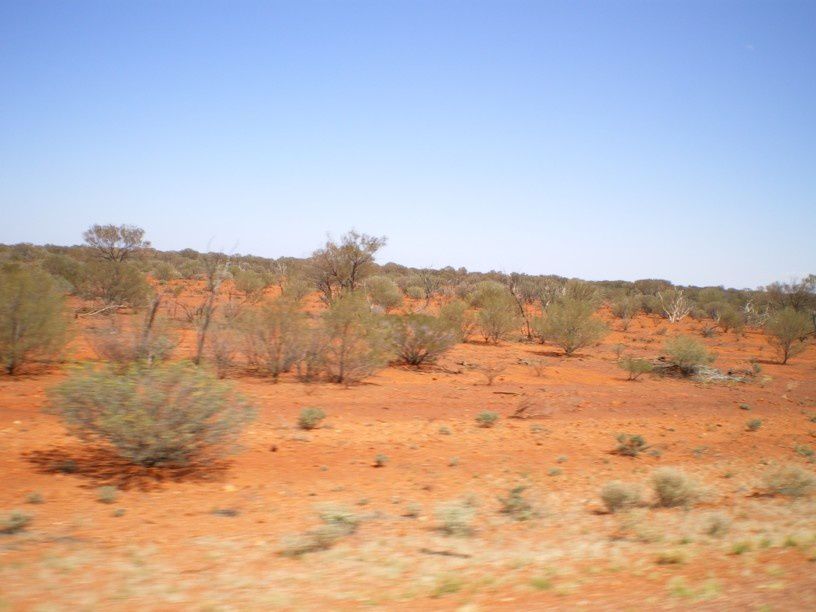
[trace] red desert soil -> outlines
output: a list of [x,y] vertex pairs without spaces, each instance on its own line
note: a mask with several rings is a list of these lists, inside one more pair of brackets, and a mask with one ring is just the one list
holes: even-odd
[[[773,464],[794,463],[812,471],[802,447],[816,447],[816,349],[812,346],[784,367],[773,362],[774,354],[759,331],[722,334],[704,341],[717,355],[716,368],[750,368],[748,359],[759,358],[763,371],[750,383],[709,384],[648,376],[631,383],[616,365],[614,346],[624,342],[635,355],[658,356],[665,339],[682,332],[700,337],[698,322],[672,324],[641,316],[626,332],[614,331],[601,344],[567,360],[550,347],[536,344],[460,344],[435,367],[418,371],[392,367],[349,389],[329,384],[305,385],[286,377],[279,385],[258,377],[235,374],[234,383],[258,408],[258,418],[242,435],[242,451],[221,463],[173,472],[130,468],[103,450],[88,448],[69,436],[56,418],[43,413],[47,389],[65,376],[61,367],[0,379],[0,512],[20,509],[34,517],[25,532],[0,536],[0,609],[385,609],[699,609],[816,610],[816,504],[809,498],[791,500],[760,495],[762,474]],[[698,479],[708,494],[691,510],[643,508],[619,514],[605,514],[597,492],[611,479],[640,483],[648,494],[650,473],[660,466],[676,466]],[[318,526],[317,508],[328,503],[345,506],[363,518],[358,531],[328,550],[291,558],[279,555],[284,537]],[[465,499],[475,507],[474,535],[448,538],[436,530],[438,504]],[[538,515],[520,523],[501,513],[497,497],[522,484]],[[631,458],[610,454],[618,432],[642,434],[656,452]],[[296,428],[297,414],[306,406],[320,406],[328,415],[322,427],[308,432]],[[719,537],[706,535],[712,513],[728,517],[731,530]],[[491,387],[472,365],[503,364],[507,367]],[[508,419],[523,395],[531,399],[534,418]],[[112,484],[122,489],[113,505],[99,503],[96,488]],[[474,416],[487,409],[502,415],[494,428],[478,428]],[[71,360],[93,355],[81,333],[75,340]],[[541,359],[548,365],[540,377],[524,360]],[[80,319],[82,327],[106,324],[104,318]],[[746,431],[746,420],[762,419],[759,431]],[[31,492],[41,493],[44,504],[25,503]],[[372,466],[378,453],[390,458],[384,468]],[[189,351],[192,339],[188,329],[180,352]],[[72,461],[74,472],[58,471]]]

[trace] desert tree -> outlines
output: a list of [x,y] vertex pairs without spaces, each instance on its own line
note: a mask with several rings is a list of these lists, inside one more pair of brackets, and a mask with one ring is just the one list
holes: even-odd
[[781,310],[789,307],[798,312],[816,313],[816,275],[810,274],[806,278],[788,283],[775,282],[765,287],[764,292],[772,308]]
[[694,306],[693,302],[687,298],[683,289],[677,288],[673,288],[657,292],[657,297],[663,316],[673,324],[680,321],[690,314]]
[[54,359],[65,347],[67,324],[65,314],[64,298],[50,274],[29,266],[11,265],[0,268],[0,358],[3,370],[9,374],[16,374],[20,367],[32,359]]
[[386,238],[372,236],[352,230],[344,235],[339,243],[329,239],[323,247],[313,252],[311,259],[309,272],[314,285],[321,294],[324,302],[330,304],[341,294],[354,292],[359,288],[363,279],[370,274],[374,266],[375,255],[386,243]]
[[765,329],[767,339],[776,349],[780,356],[781,364],[786,364],[789,358],[801,352],[805,348],[807,337],[813,333],[811,328],[812,324],[809,316],[803,312],[798,312],[793,307],[789,306],[773,314],[766,324]]
[[528,340],[532,339],[533,334],[531,323],[532,319],[532,315],[531,311],[536,302],[539,301],[543,289],[541,282],[529,276],[517,273],[511,273],[502,277],[503,281],[514,301],[517,312],[523,323],[523,327],[525,336]]
[[519,321],[516,304],[509,292],[503,286],[499,285],[503,291],[487,292],[478,299],[480,307],[477,315],[480,328],[485,341],[495,344],[507,338],[510,334],[518,329]]
[[121,263],[127,260],[133,253],[150,246],[150,242],[144,239],[144,229],[131,225],[115,225],[111,224],[103,225],[95,224],[83,233],[83,237],[87,245],[93,248],[103,260],[112,262]]
[[229,277],[229,257],[221,253],[210,252],[202,255],[202,262],[205,273],[205,297],[198,311],[196,349],[193,359],[194,364],[199,365],[203,356],[207,333],[213,320],[214,315],[217,308],[217,297],[222,284]]
[[542,317],[534,321],[534,332],[541,342],[550,342],[562,348],[567,356],[572,355],[576,350],[594,344],[604,337],[608,331],[605,325],[595,315],[595,304],[591,302],[568,298],[563,298],[551,304]]
[[330,381],[348,385],[360,381],[385,365],[390,355],[389,329],[383,317],[372,313],[363,296],[358,293],[347,293],[334,301],[328,311],[323,314],[321,329],[323,333],[323,366]]
[[468,305],[465,301],[456,299],[441,306],[439,313],[439,318],[447,328],[451,329],[456,335],[458,341],[467,341],[477,327],[477,322],[476,317],[473,311],[469,309]]

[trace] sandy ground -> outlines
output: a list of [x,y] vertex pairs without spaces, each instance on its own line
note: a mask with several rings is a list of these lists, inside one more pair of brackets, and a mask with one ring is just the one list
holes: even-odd
[[[259,417],[243,434],[241,452],[221,463],[168,473],[130,468],[102,449],[90,449],[68,436],[56,418],[43,413],[47,388],[63,378],[64,368],[54,367],[0,380],[0,512],[19,509],[33,516],[27,530],[0,537],[0,609],[30,610],[429,609],[697,609],[816,610],[816,500],[761,496],[762,474],[775,464],[792,463],[813,471],[806,449],[816,448],[816,347],[780,366],[760,332],[720,334],[704,341],[718,354],[717,368],[748,368],[749,358],[759,358],[763,372],[751,383],[705,383],[647,376],[630,383],[616,364],[614,345],[624,342],[634,355],[657,356],[665,339],[682,332],[699,334],[697,322],[671,324],[642,316],[626,332],[614,331],[599,345],[567,359],[547,345],[461,343],[436,366],[420,371],[392,366],[358,386],[305,385],[287,377],[277,386],[262,378],[238,375],[233,382],[257,406]],[[700,481],[707,495],[691,509],[658,509],[648,505],[624,513],[606,514],[597,493],[611,479],[642,484],[649,500],[649,475],[660,466],[677,466]],[[318,512],[326,504],[344,506],[361,518],[358,530],[327,550],[292,558],[280,556],[288,537],[319,526]],[[462,502],[475,514],[471,536],[446,536],[437,529],[440,504]],[[516,521],[502,512],[498,498],[521,484],[536,513],[530,520]],[[611,454],[617,433],[642,434],[653,448],[635,459]],[[319,406],[329,415],[320,428],[307,432],[296,428],[297,414],[306,406]],[[472,365],[507,366],[491,387]],[[712,515],[724,515],[731,528],[721,536],[706,535]],[[487,409],[502,415],[494,428],[478,427],[474,417]],[[509,419],[523,396],[531,400],[533,419]],[[113,504],[100,503],[97,488],[114,484],[121,490]],[[72,360],[88,352],[81,333],[75,340]],[[540,377],[525,361],[538,359],[547,365]],[[748,419],[762,419],[759,431],[747,431]],[[373,466],[378,454],[389,457],[385,467]],[[45,503],[26,503],[36,491]]]

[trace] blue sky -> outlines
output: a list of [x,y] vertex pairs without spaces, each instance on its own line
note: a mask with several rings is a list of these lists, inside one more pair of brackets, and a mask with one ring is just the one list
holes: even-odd
[[306,256],[326,238],[352,228],[390,238],[380,259],[409,265],[549,273],[593,279],[667,278],[676,282],[751,287],[816,271],[816,2],[650,2],[394,1],[250,2],[246,1],[54,2],[0,0],[0,242],[77,244],[85,227],[96,222],[132,223],[144,227],[158,249],[215,248],[268,256]]

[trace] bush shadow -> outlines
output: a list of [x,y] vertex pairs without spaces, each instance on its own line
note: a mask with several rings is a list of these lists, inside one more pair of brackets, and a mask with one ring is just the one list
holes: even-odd
[[88,486],[113,485],[123,490],[134,489],[145,491],[160,488],[163,483],[199,482],[212,482],[221,478],[230,466],[230,461],[219,459],[204,459],[177,466],[156,466],[148,467],[135,464],[117,455],[110,449],[102,447],[55,446],[47,449],[31,451],[22,455],[27,462],[33,465],[38,472],[48,474],[58,473],[77,476],[91,482]]

